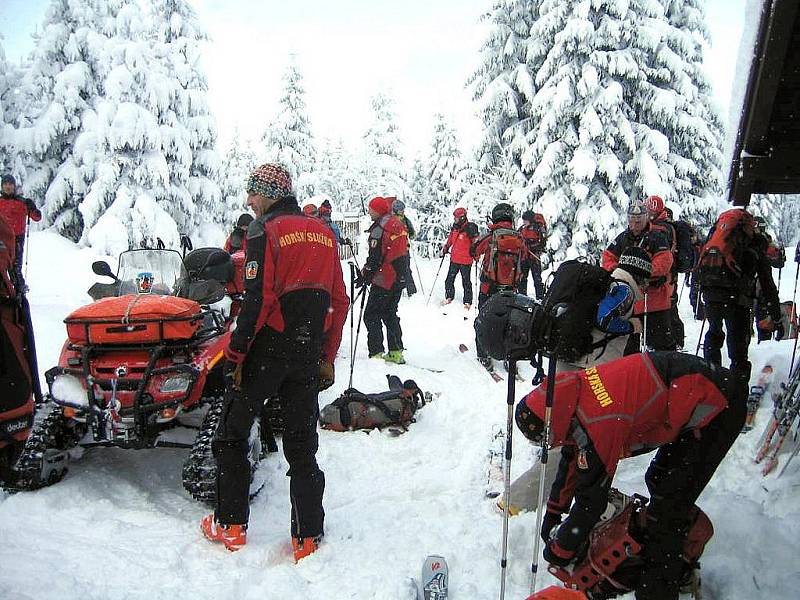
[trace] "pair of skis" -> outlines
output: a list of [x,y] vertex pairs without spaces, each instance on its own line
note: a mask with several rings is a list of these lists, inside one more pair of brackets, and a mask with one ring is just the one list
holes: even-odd
[[[485,369],[495,382],[500,382],[504,381],[503,376],[496,372],[493,365],[492,360],[487,358],[485,364],[481,361],[481,366]],[[459,344],[459,350],[461,353],[465,353],[469,351],[469,347],[462,343],[463,344]],[[524,377],[517,372],[515,375],[517,381],[525,381]],[[508,364],[504,362],[504,367],[508,372]]]
[[756,412],[759,407],[764,396],[768,390],[773,378],[774,370],[772,366],[768,364],[763,368],[755,385],[751,386],[747,402],[747,410],[745,423],[742,429],[742,433],[746,433],[753,429]]
[[[798,365],[787,383],[781,385],[780,392],[774,395],[774,406],[772,416],[759,443],[755,459],[756,464],[764,463],[762,469],[762,475],[766,476],[778,466],[778,456],[790,434],[792,427],[800,412],[800,365]],[[779,475],[783,474],[791,461],[800,451],[800,438],[799,438]]]

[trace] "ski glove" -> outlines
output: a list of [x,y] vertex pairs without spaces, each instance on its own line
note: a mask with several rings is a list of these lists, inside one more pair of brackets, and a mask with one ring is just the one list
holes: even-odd
[[226,360],[223,370],[223,378],[226,391],[239,390],[241,389],[241,375],[242,367],[241,363],[236,363],[229,360]]
[[320,362],[319,371],[319,376],[318,389],[321,391],[327,389],[333,385],[335,381],[335,373],[333,363],[324,360]]
[[548,511],[545,512],[540,533],[542,540],[547,544],[551,539],[553,530],[560,525],[562,518],[561,514],[554,512]]
[[354,287],[359,288],[370,285],[372,281],[373,274],[365,269],[355,278],[354,283]]
[[777,321],[774,326],[775,336],[775,340],[780,341],[785,337],[786,332],[782,321]]

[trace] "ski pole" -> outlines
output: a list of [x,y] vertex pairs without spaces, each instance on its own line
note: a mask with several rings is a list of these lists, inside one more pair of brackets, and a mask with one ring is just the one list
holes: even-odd
[[647,302],[647,291],[644,294],[644,309],[642,326],[642,330],[640,338],[640,352],[645,352],[647,349],[647,309],[648,311]]
[[23,278],[27,282],[28,264],[28,230],[30,226],[30,217],[29,213],[26,217],[26,225],[25,230],[23,234],[23,244],[24,264],[22,272]]
[[426,306],[429,305],[430,299],[431,301],[432,294],[435,288],[435,284],[438,279],[446,254],[444,254],[441,258],[440,264],[437,270],[436,275],[426,302]]
[[416,253],[412,252],[412,248],[409,243],[409,253],[416,269],[421,290],[423,295],[425,295],[424,286],[416,258]]
[[679,291],[677,303],[680,305],[682,299],[682,295],[685,287],[686,287],[686,283],[689,276],[687,272],[681,284]]
[[704,317],[701,325],[701,329],[699,334],[695,352],[695,356],[698,356],[703,334],[705,328],[706,320],[705,315]]
[[[548,443],[550,435],[551,414],[553,403],[557,359],[553,353],[548,353],[548,371],[545,404],[544,427],[541,445],[540,463],[541,461],[540,473],[535,525],[533,557],[531,567],[530,593],[535,593],[539,559],[540,533],[542,524],[545,489],[545,476],[548,460]],[[508,507],[508,501],[505,506]]]
[[354,353],[354,316],[355,294],[355,280],[356,268],[353,262],[349,262],[351,279],[350,284],[350,300],[351,298],[350,306],[350,350],[351,364]]
[[501,560],[501,577],[500,600],[504,600],[505,593],[507,566],[508,534],[510,494],[510,470],[512,457],[513,407],[515,396],[516,368],[516,360],[508,360],[507,422],[504,469],[503,524]]
[[348,388],[352,387],[355,357],[355,352],[357,348],[357,344],[361,326],[364,307],[364,303],[366,295],[367,285],[365,284],[362,288],[359,293],[361,296],[361,301],[359,309],[359,313],[358,324],[356,328],[356,333],[351,356],[349,379]]

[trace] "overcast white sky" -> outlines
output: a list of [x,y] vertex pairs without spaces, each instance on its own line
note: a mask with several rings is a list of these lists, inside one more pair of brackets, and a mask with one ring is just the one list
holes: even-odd
[[[274,115],[289,55],[295,54],[306,88],[308,110],[315,136],[342,137],[347,142],[360,138],[370,121],[369,98],[381,89],[394,95],[401,135],[406,142],[406,157],[418,151],[427,154],[435,112],[443,112],[454,122],[465,145],[475,142],[480,131],[469,91],[463,85],[477,64],[486,26],[478,21],[481,14],[492,6],[492,0],[410,0],[387,2],[376,0],[302,0],[294,3],[281,0],[195,0],[193,4],[212,41],[204,57],[212,110],[217,118],[221,142],[226,143],[236,125],[245,137],[259,138],[268,120]],[[706,57],[707,69],[724,122],[728,122],[728,99],[734,74],[736,54],[743,26],[745,0],[707,0],[707,20],[713,41]],[[0,29],[7,58],[18,60],[32,50],[30,35],[43,19],[48,0],[0,0]]]

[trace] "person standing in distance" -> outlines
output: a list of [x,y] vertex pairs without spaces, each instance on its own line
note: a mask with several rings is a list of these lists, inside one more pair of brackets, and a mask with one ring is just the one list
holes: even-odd
[[318,219],[305,216],[300,211],[288,172],[278,164],[264,164],[254,170],[247,182],[247,205],[257,217],[248,228],[245,268],[245,292],[237,324],[225,351],[226,363],[224,368],[226,391],[222,413],[212,446],[217,463],[217,508],[200,522],[202,531],[209,540],[223,544],[230,551],[238,550],[246,543],[251,468],[247,457],[249,433],[265,399],[279,394],[285,430],[282,437],[284,454],[289,466],[291,514],[291,535],[295,561],[315,552],[323,535],[324,510],[322,504],[325,480],[315,458],[318,447],[318,391],[334,384],[333,367],[349,305],[335,241],[329,228]]

